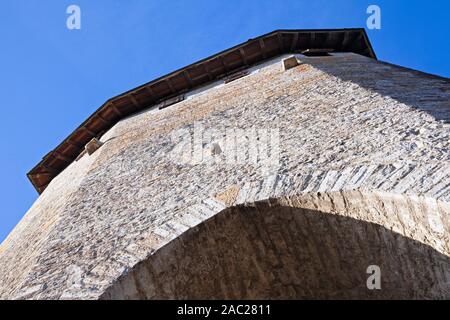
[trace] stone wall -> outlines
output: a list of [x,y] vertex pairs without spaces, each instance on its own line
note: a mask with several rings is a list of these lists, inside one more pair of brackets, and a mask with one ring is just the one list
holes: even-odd
[[[164,110],[149,110],[121,121],[101,138],[106,143],[92,155],[85,155],[56,177],[0,248],[0,297],[35,299],[97,299],[108,291],[111,295],[118,279],[131,272],[136,265],[149,259],[186,232],[229,207],[271,198],[357,190],[361,192],[383,192],[419,198],[429,209],[421,211],[421,225],[415,229],[416,221],[399,215],[407,209],[389,210],[382,216],[373,211],[365,223],[392,239],[398,234],[419,249],[410,254],[423,258],[418,251],[437,255],[442,271],[437,277],[448,276],[449,237],[450,165],[450,100],[449,81],[382,63],[354,54],[337,54],[333,57],[301,58],[302,64],[286,71],[281,68],[280,57],[265,64],[250,75],[224,85],[214,86]],[[272,129],[278,132],[280,157],[278,165],[266,166],[257,161],[223,162],[229,151],[224,145],[225,128],[250,129]],[[216,156],[206,152],[202,162],[194,161],[189,157],[180,156],[178,136],[194,131],[198,123],[206,130],[215,128],[214,142],[223,152]],[[246,131],[234,141],[237,146],[252,145]],[[442,297],[445,289],[437,288],[430,291],[413,291],[418,295],[430,294]],[[354,215],[351,221],[357,225],[362,218]],[[363,255],[370,251],[370,247],[360,248]],[[161,291],[155,296],[170,296]],[[331,211],[320,211],[322,217]],[[211,150],[206,140],[204,149]],[[238,291],[226,296],[239,296]],[[306,213],[312,216],[317,208]],[[385,245],[396,243],[387,239]]]
[[[434,235],[427,220],[429,199],[376,192],[345,192],[319,193],[268,200],[224,209],[207,220],[179,236],[125,274],[103,294],[102,299],[339,299],[444,299],[450,296],[450,257],[422,243]],[[368,276],[367,268],[374,265],[380,267],[381,290],[368,290],[366,284]],[[443,214],[450,212],[450,205],[436,204]],[[420,238],[422,242],[411,239]]]

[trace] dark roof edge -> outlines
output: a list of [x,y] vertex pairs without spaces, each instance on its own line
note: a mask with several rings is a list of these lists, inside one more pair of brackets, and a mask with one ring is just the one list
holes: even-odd
[[178,73],[183,70],[202,63],[215,58],[216,57],[233,51],[249,42],[256,41],[273,35],[279,33],[306,32],[310,32],[312,33],[317,32],[324,33],[331,32],[335,32],[354,31],[363,33],[364,40],[368,48],[370,48],[372,58],[377,59],[377,58],[369,40],[366,32],[364,28],[345,28],[343,29],[278,29],[255,38],[251,38],[245,42],[239,44],[207,57],[184,67],[178,69],[169,73],[144,84],[118,95],[108,100],[108,101],[113,100],[127,94],[131,93],[148,85],[154,82],[156,82],[170,76]]
[[[100,136],[120,120],[129,115],[145,109],[163,99],[206,84],[241,68],[250,66],[277,55],[310,47],[322,46],[327,48],[335,47],[336,51],[355,52],[372,58],[377,59],[366,32],[363,28],[346,28],[342,29],[279,29],[249,40],[160,77],[109,99],[79,126],[63,141],[53,150],[46,155],[27,175],[30,181],[39,193],[43,191],[51,180],[72,163],[81,151],[84,145],[88,142],[82,132],[87,131],[92,138]],[[166,82],[171,89],[169,93],[167,89],[144,97],[137,99],[141,91],[147,91],[152,92],[152,87]],[[205,73],[194,79],[190,79],[189,73],[200,67],[206,69]],[[185,82],[175,84],[180,89],[174,89],[175,86],[170,84],[173,79],[183,74],[187,74]],[[216,60],[221,60],[224,68],[208,71],[208,64],[212,64]],[[117,118],[105,119],[105,113],[111,113],[109,109],[113,109],[114,113],[119,114]],[[245,51],[257,46],[257,53],[246,56]],[[237,51],[241,52],[241,57],[236,59]],[[323,38],[317,39],[317,34]],[[203,77],[207,80],[197,80]],[[234,54],[233,59],[228,58]],[[99,121],[104,125],[98,125]]]

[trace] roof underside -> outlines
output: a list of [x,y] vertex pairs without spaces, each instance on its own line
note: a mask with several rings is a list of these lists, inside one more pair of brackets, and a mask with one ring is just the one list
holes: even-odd
[[76,159],[85,146],[92,138],[101,136],[121,119],[134,113],[138,112],[162,101],[224,77],[265,60],[284,53],[297,52],[309,49],[332,49],[338,52],[352,52],[376,59],[375,55],[364,29],[337,29],[335,30],[278,30],[248,41],[159,78],[111,99],[106,102],[85,121],[58,146],[44,157],[27,175],[38,192],[42,193],[51,181],[55,177]]

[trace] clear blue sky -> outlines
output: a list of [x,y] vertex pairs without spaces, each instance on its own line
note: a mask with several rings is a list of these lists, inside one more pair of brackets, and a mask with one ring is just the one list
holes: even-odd
[[[382,30],[367,30],[379,59],[450,78],[450,0],[415,1],[381,0],[280,1],[250,0],[231,1],[197,0],[170,1],[154,0],[1,0],[0,5],[0,80],[2,119],[0,130],[2,181],[0,185],[1,208],[0,223],[0,242],[4,239],[36,199],[38,195],[25,176],[32,167],[107,99],[167,73],[253,37],[281,28],[335,28],[366,27],[366,9],[371,3],[380,6],[382,13]],[[80,6],[82,13],[82,30],[67,30],[66,25],[66,8],[73,3]]]

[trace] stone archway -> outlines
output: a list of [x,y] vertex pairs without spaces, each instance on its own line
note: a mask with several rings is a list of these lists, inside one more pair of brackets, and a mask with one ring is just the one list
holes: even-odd
[[[432,228],[426,218],[428,211],[425,199],[409,198],[405,196],[376,193],[349,192],[345,193],[312,194],[271,200],[227,208],[176,238],[122,276],[103,293],[102,299],[355,299],[450,298],[450,258],[448,252],[448,238]],[[381,290],[368,290],[366,284],[369,275],[366,271],[369,265],[378,265],[381,270]],[[425,244],[426,240],[436,245]],[[444,223],[443,228],[449,227]]]

